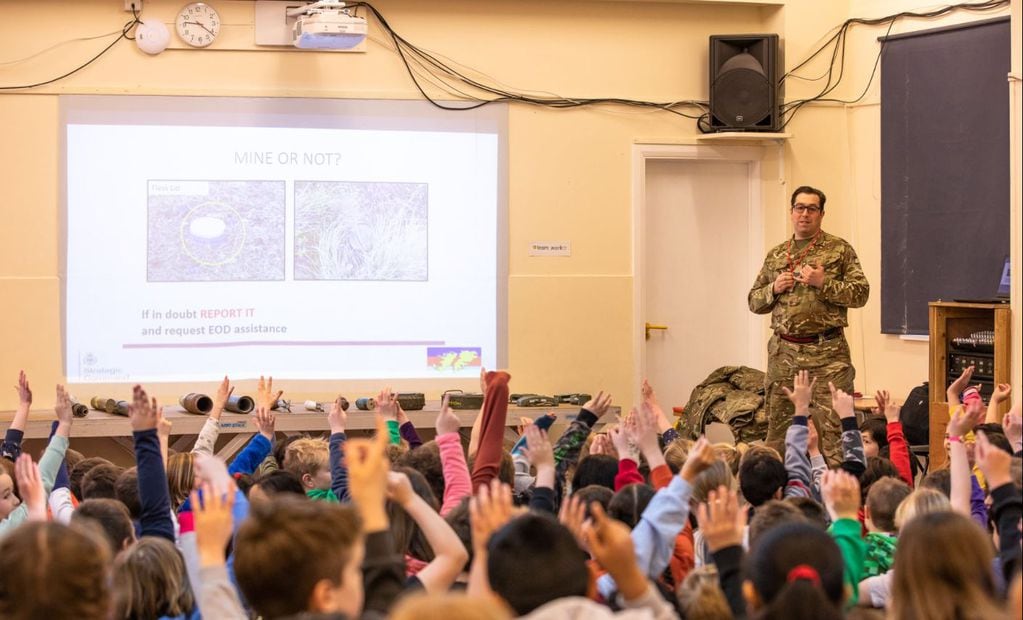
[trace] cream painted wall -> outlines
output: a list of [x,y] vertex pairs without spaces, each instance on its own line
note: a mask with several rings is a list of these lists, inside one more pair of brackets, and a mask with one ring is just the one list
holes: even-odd
[[[667,113],[613,108],[562,112],[515,105],[509,113],[509,363],[515,391],[551,392],[608,389],[627,404],[639,386],[632,386],[632,275],[630,237],[630,148],[637,136],[672,139],[697,133],[693,122]],[[225,45],[244,48],[238,51],[173,49],[149,58],[124,42],[83,72],[37,92],[0,95],[0,200],[6,225],[0,231],[0,298],[5,300],[0,338],[7,346],[0,360],[0,377],[14,378],[21,367],[31,374],[41,405],[49,404],[50,385],[61,380],[60,314],[57,100],[57,93],[174,94],[417,98],[399,61],[376,30],[366,55],[250,50],[252,2],[210,0],[223,13]],[[778,10],[759,6],[529,1],[509,3],[444,0],[427,4],[410,0],[382,0],[376,4],[392,25],[408,39],[522,89],[554,91],[569,96],[616,96],[656,100],[707,98],[707,36],[720,32],[762,32],[765,16]],[[42,4],[12,3],[0,28],[0,63],[27,56],[62,40],[118,30],[125,19],[120,0],[69,1]],[[74,42],[28,62],[0,66],[0,84],[23,83],[59,74],[101,49],[102,42]],[[326,399],[334,388],[360,395],[380,386],[365,382],[309,383],[285,385],[292,394]],[[528,258],[527,243],[539,239],[571,239],[572,259]],[[181,1],[145,0],[145,16],[170,22]],[[63,25],[60,29],[26,30],[16,25],[49,18]],[[170,384],[156,387],[157,395],[171,400],[186,387]],[[123,394],[124,386],[92,386],[78,390],[83,397],[110,388]],[[14,408],[14,392],[0,390],[0,410]],[[401,389],[425,389],[409,381]]]
[[[610,108],[564,112],[513,105],[509,114],[509,364],[516,390],[554,391],[609,388],[624,405],[639,392],[632,383],[633,277],[630,246],[631,146],[636,140],[683,142],[696,138],[694,122],[663,113]],[[0,207],[5,225],[0,230],[0,343],[0,378],[13,379],[20,367],[31,373],[41,405],[49,403],[49,385],[62,380],[58,269],[59,165],[56,94],[77,93],[416,98],[399,61],[376,31],[366,54],[343,55],[251,50],[251,1],[210,0],[223,10],[227,50],[172,50],[150,58],[125,42],[77,75],[41,90],[0,94]],[[904,0],[788,1],[783,8],[765,5],[523,0],[519,2],[380,0],[377,7],[406,38],[522,89],[554,91],[569,96],[614,96],[658,100],[707,98],[707,36],[735,32],[777,32],[782,36],[787,66],[791,67],[847,17],[915,8],[918,3]],[[885,386],[901,396],[927,376],[926,344],[880,335],[879,170],[878,112],[875,91],[859,107],[821,106],[804,108],[788,128],[794,136],[764,165],[765,245],[776,243],[789,234],[785,209],[790,189],[804,182],[819,185],[830,195],[826,228],[854,243],[875,289],[866,309],[852,312],[849,338],[859,375],[855,386],[866,393]],[[10,3],[0,28],[0,63],[27,56],[63,40],[117,30],[125,19],[120,0],[68,0],[42,4]],[[30,61],[0,65],[0,85],[32,81],[64,72],[101,49],[102,42],[73,42]],[[877,29],[858,27],[850,38],[848,84],[834,94],[845,98],[862,87],[876,52]],[[294,394],[325,399],[334,388],[357,394],[379,387],[374,384],[309,382],[286,386]],[[529,258],[525,250],[529,240],[572,239],[571,259]],[[180,1],[146,0],[146,15],[169,23]],[[812,93],[812,85],[788,80],[788,99]],[[48,17],[62,26],[43,30],[18,27]],[[1019,0],[1014,0],[1014,63],[1018,57]],[[14,407],[14,391],[0,391],[0,411]],[[174,398],[184,386],[159,385],[158,396]],[[931,27],[945,22],[908,22],[895,30]],[[824,64],[812,63],[800,73],[818,75]],[[1014,166],[1015,201],[1019,205],[1019,166]],[[1018,214],[1013,225],[1014,249],[1020,239]],[[1019,318],[1019,289],[1015,287],[1014,310]],[[423,389],[411,381],[401,389]]]
[[[881,333],[880,278],[880,126],[879,83],[876,79],[864,98],[854,105],[824,104],[804,107],[788,128],[793,135],[786,148],[787,179],[792,187],[805,183],[817,184],[829,195],[826,229],[849,240],[855,247],[872,287],[870,301],[864,309],[851,312],[848,336],[857,373],[856,388],[867,395],[886,387],[899,399],[928,377],[928,342],[905,340]],[[790,48],[793,40],[816,41],[845,17],[879,17],[903,11],[925,12],[936,7],[919,0],[851,0],[847,3],[823,3],[799,0],[785,3],[784,35]],[[849,60],[843,84],[830,95],[836,99],[853,100],[862,93],[879,51],[878,36],[884,35],[887,27],[855,25],[850,29],[846,54]],[[938,27],[1010,14],[1008,7],[983,13],[958,12],[940,19],[900,19],[891,30],[892,34]],[[808,94],[809,84],[788,80],[786,84],[798,87],[786,93],[787,100]],[[798,72],[807,76],[819,76],[826,70],[826,62],[815,62]],[[1013,186],[1017,189],[1014,213],[1018,214],[1019,160],[1011,169]],[[1020,224],[1018,215],[1013,215],[1013,247],[1018,249]],[[1014,322],[1019,325],[1020,307],[1018,296],[1013,303]],[[1018,353],[1014,363],[1015,383],[1020,385]],[[833,12],[824,18],[816,13],[827,4]],[[1018,153],[1019,113],[1013,123]],[[844,4],[845,16],[834,16],[837,4]],[[1013,24],[1014,37],[1018,40],[1019,23],[1018,14]],[[787,65],[791,67],[797,59],[786,55]],[[1013,343],[1019,351],[1019,329]],[[1014,63],[1019,55],[1017,46],[1013,52]]]

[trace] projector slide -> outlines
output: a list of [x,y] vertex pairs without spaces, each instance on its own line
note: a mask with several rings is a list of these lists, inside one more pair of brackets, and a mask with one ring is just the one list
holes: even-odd
[[110,122],[66,124],[66,259],[65,312],[66,372],[72,383],[215,380],[227,373],[239,379],[263,374],[295,379],[467,378],[496,363],[498,278],[498,134],[486,132],[187,125],[123,125]]

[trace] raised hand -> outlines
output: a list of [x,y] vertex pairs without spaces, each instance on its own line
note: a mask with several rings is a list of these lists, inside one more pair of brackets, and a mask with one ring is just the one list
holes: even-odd
[[601,391],[583,405],[583,408],[592,413],[599,419],[607,412],[612,402],[612,396]]
[[378,412],[387,419],[392,420],[397,420],[398,412],[398,407],[396,395],[392,392],[390,387],[386,387],[379,392],[377,399]]
[[260,406],[255,408],[254,414],[252,420],[259,433],[272,443],[274,438],[276,415],[273,411],[265,407]]
[[56,384],[56,401],[54,407],[56,415],[58,419],[58,426],[56,434],[68,437],[70,433],[70,429],[74,419],[71,399],[64,386],[60,384]]
[[630,440],[637,446],[652,468],[656,466],[653,461],[658,460],[657,455],[663,456],[660,447],[658,432],[658,414],[650,407],[643,403],[635,417],[635,424],[626,428],[630,435]]
[[32,403],[33,395],[25,372],[22,369],[19,373],[18,385],[14,388],[18,392],[19,400],[19,408],[23,407],[27,409]]
[[946,431],[950,437],[961,437],[973,430],[979,424],[983,423],[986,414],[986,410],[982,402],[978,399],[973,401],[965,407],[959,407],[953,413],[947,426]]
[[133,431],[142,431],[156,429],[158,425],[158,419],[160,408],[155,397],[150,399],[144,389],[139,385],[135,385],[133,389],[133,400],[129,407],[129,417]]
[[879,414],[883,414],[887,405],[890,400],[890,393],[886,390],[878,390],[875,394],[875,400],[877,412]]
[[855,417],[854,399],[852,395],[847,393],[840,389],[835,387],[833,383],[828,384],[832,399],[832,407],[842,419]]
[[402,407],[400,403],[396,397],[395,401],[396,409],[396,419],[399,425],[403,425],[409,421],[407,414]]
[[525,455],[528,460],[538,471],[543,468],[550,468],[552,471],[555,467],[555,462],[552,445],[548,437],[546,432],[533,425],[526,427],[525,434],[527,446],[524,450]]
[[901,411],[901,406],[896,403],[890,396],[888,391],[884,390],[877,393],[883,396],[884,400],[883,399],[884,406],[880,407],[882,401],[878,401],[880,411],[884,416],[887,423],[898,422]]
[[195,479],[197,483],[207,483],[215,493],[222,495],[227,493],[234,483],[233,479],[224,460],[214,455],[205,453],[195,453],[194,460]]
[[814,422],[812,418],[808,420],[808,454],[812,457],[821,455],[819,447],[819,435]]
[[1004,432],[1012,447],[1017,452],[1023,449],[1023,416],[1021,416],[1021,407],[1018,402],[1002,419],[1002,424]]
[[402,507],[406,506],[417,497],[415,493],[408,477],[405,473],[390,470],[387,474],[387,497]]
[[631,441],[625,429],[626,424],[632,423],[634,419],[635,410],[633,409],[622,422],[608,432],[607,434],[618,455],[618,459],[629,459],[639,464],[639,453],[637,448]]
[[473,548],[484,555],[492,534],[505,525],[512,518],[514,511],[511,488],[495,478],[489,485],[481,485],[475,496],[470,499],[469,508]]
[[157,413],[157,427],[158,436],[165,438],[169,438],[172,430],[172,422],[164,417],[162,406]]
[[705,436],[701,436],[698,441],[694,444],[690,450],[685,463],[679,475],[692,485],[698,475],[713,465],[717,458],[712,446]]
[[990,398],[990,402],[993,403],[999,404],[1009,399],[1011,391],[1011,385],[1006,383],[999,383],[995,388]]
[[261,406],[268,410],[274,409],[284,392],[283,390],[274,391],[272,376],[266,379],[260,375],[257,391],[257,398],[256,402],[257,406]]
[[648,380],[644,378],[641,388],[643,399],[640,410],[642,413],[649,410],[654,416],[656,423],[657,432],[663,432],[670,428],[672,423],[665,414],[657,399],[653,389]]
[[593,440],[590,444],[588,452],[589,455],[604,455],[615,456],[614,449],[608,436],[606,433],[601,433],[593,436]]
[[236,493],[235,481],[229,479],[226,489],[216,489],[208,483],[202,484],[197,491],[191,492],[191,502],[196,540],[201,567],[225,566],[226,549],[233,532],[233,509]]
[[992,490],[1001,486],[1012,482],[1012,477],[1010,472],[1012,456],[999,448],[993,446],[983,432],[978,432],[975,451],[976,463],[983,473],[988,484],[988,488]]
[[712,552],[729,547],[742,545],[744,533],[748,518],[748,511],[739,506],[737,491],[721,486],[716,490],[709,490],[708,495],[708,502],[698,506],[696,515],[700,530]]
[[14,468],[18,491],[26,506],[29,520],[38,521],[47,521],[46,502],[46,492],[38,466],[27,453],[22,453],[15,462]]
[[558,516],[559,522],[567,528],[573,535],[581,548],[588,551],[588,545],[584,533],[584,526],[587,520],[587,507],[583,501],[577,496],[572,496],[561,502]]
[[971,365],[965,369],[959,377],[948,387],[946,392],[947,402],[951,405],[960,404],[960,398],[962,393],[969,384],[974,372],[974,366]]
[[458,432],[460,428],[460,421],[457,415],[451,408],[449,404],[449,397],[446,393],[442,398],[441,408],[436,419],[435,426],[438,435]]
[[347,420],[347,414],[342,406],[343,396],[339,395],[331,404],[327,417],[331,434],[346,432],[345,431]]
[[833,521],[844,518],[857,520],[861,497],[859,481],[855,477],[843,470],[828,470],[823,473],[821,484],[821,493],[827,510]]
[[348,440],[345,447],[345,463],[348,470],[349,492],[363,520],[364,530],[368,533],[387,530],[389,524],[385,507],[387,483],[387,473],[391,467],[386,453],[389,437],[385,419],[378,415],[376,432],[372,438],[357,438]]
[[791,390],[786,386],[782,386],[782,389],[788,398],[794,405],[796,415],[808,415],[810,404],[812,400],[814,388],[818,379],[814,377],[811,382],[809,371],[805,370],[799,370],[794,377],[794,386]]
[[627,600],[633,600],[643,595],[649,588],[647,580],[637,562],[630,528],[623,523],[607,516],[601,505],[595,501],[590,508],[593,521],[583,526],[583,535],[594,558],[611,574],[623,597]]
[[230,385],[229,378],[225,375],[218,388],[213,398],[213,406],[209,416],[218,419],[224,410],[228,401],[233,393],[234,387]]

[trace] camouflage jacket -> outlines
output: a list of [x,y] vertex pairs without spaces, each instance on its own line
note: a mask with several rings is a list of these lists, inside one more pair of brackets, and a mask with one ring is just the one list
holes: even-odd
[[[793,335],[813,335],[838,327],[847,327],[847,308],[864,307],[869,295],[869,285],[855,252],[850,244],[840,238],[821,231],[816,244],[799,264],[792,265],[792,270],[798,270],[802,265],[823,266],[825,273],[823,286],[819,289],[797,282],[792,290],[776,296],[773,291],[773,284],[778,275],[788,269],[788,240],[768,252],[761,270],[748,295],[748,303],[751,311],[758,314],[772,313],[772,329],[778,333]],[[791,252],[793,262],[806,246],[806,242],[795,241]]]

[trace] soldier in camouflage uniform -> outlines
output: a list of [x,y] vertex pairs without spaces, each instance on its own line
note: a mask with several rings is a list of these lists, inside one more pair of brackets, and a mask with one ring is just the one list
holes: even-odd
[[769,426],[767,440],[769,444],[781,447],[793,414],[793,407],[780,387],[792,385],[796,371],[806,368],[817,380],[811,409],[821,440],[821,448],[830,465],[837,465],[841,460],[841,425],[838,415],[832,410],[828,382],[847,392],[852,392],[855,373],[843,330],[847,325],[847,308],[864,307],[869,295],[869,286],[855,252],[848,242],[820,230],[826,198],[820,190],[803,185],[792,194],[791,215],[794,237],[770,250],[748,296],[749,309],[756,314],[771,313],[773,335],[768,344],[768,366],[765,384],[765,406]]

